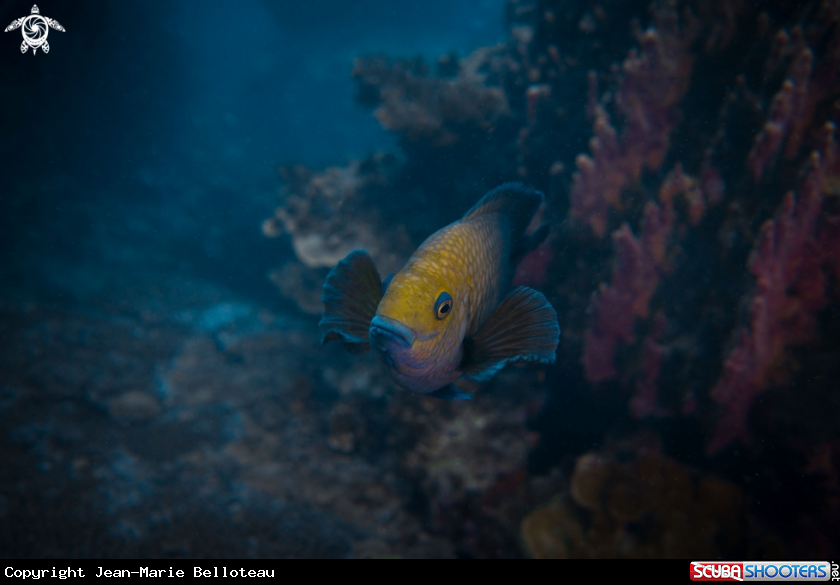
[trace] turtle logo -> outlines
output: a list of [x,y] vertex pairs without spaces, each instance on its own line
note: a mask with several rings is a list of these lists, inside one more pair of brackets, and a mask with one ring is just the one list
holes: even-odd
[[37,5],[33,5],[30,16],[20,18],[14,21],[6,28],[4,32],[8,32],[22,27],[23,42],[20,48],[22,53],[26,53],[27,49],[31,47],[34,55],[39,47],[44,53],[48,53],[50,48],[47,40],[48,32],[50,27],[61,32],[65,32],[65,29],[55,20],[40,15]]

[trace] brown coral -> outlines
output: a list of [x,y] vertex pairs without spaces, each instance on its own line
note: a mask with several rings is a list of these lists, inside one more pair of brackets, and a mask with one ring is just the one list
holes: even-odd
[[290,234],[297,258],[309,268],[331,267],[355,249],[366,249],[374,257],[380,269],[386,274],[398,268],[411,249],[410,240],[403,226],[393,226],[381,218],[377,206],[371,202],[381,197],[390,184],[390,176],[393,166],[393,156],[378,154],[362,161],[353,161],[345,167],[330,167],[321,172],[313,172],[301,166],[280,169],[286,182],[286,203],[275,211],[275,215],[262,224],[265,236],[275,237],[284,232]]
[[530,513],[521,523],[522,540],[528,553],[534,558],[645,558],[714,557],[724,554],[742,541],[744,512],[741,492],[736,486],[711,476],[697,474],[673,460],[658,453],[641,450],[630,461],[622,462],[620,454],[588,453],[578,459],[571,480],[571,499],[560,495],[545,506]]
[[[496,120],[509,112],[505,92],[499,87],[484,85],[485,76],[479,71],[493,52],[493,47],[476,51],[458,64],[456,77],[450,78],[431,76],[422,59],[406,59],[392,62],[383,57],[375,56],[356,59],[352,74],[359,86],[359,102],[376,107],[374,114],[384,128],[403,134],[409,141],[425,140],[436,146],[445,146],[458,141],[464,129],[477,128],[486,131],[491,130]],[[447,60],[447,69],[454,69],[451,58]]]

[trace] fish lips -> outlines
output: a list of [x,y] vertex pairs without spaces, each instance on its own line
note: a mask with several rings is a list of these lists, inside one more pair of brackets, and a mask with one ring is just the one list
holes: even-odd
[[395,346],[403,348],[411,348],[415,340],[415,334],[411,329],[402,323],[394,319],[379,315],[375,315],[371,322],[369,330],[369,335],[372,345],[384,352]]

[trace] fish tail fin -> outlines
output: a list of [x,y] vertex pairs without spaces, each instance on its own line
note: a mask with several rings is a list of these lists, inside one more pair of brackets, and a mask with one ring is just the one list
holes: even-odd
[[544,200],[544,196],[541,192],[528,189],[520,182],[508,182],[490,191],[464,215],[464,220],[490,213],[500,213],[506,216],[511,223],[512,246],[511,259],[514,264],[543,241],[548,233],[548,225],[542,226],[530,236],[525,236],[525,231]]
[[352,353],[359,353],[370,349],[368,338],[370,323],[374,316],[382,296],[381,280],[372,258],[365,250],[355,250],[342,260],[329,272],[324,283],[321,300],[324,304],[324,314],[318,326],[322,334],[321,343],[325,344],[333,340],[339,340],[346,349]]
[[556,313],[543,294],[527,287],[517,287],[505,298],[476,336],[471,340],[465,342],[465,355],[460,369],[464,377],[479,381],[487,381],[508,363],[517,362],[553,363],[560,333]]

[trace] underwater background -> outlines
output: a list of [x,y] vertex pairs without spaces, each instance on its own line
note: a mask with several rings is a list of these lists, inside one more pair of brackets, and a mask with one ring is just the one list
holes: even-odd
[[[361,1],[107,2],[57,0],[38,8],[66,29],[49,31],[49,52],[21,52],[21,29],[0,34],[0,555],[7,557],[574,557],[836,558],[840,552],[840,223],[840,2],[490,0]],[[547,195],[540,218],[552,226],[547,240],[519,264],[514,283],[542,290],[557,312],[561,335],[555,364],[510,366],[477,388],[471,402],[444,402],[396,388],[377,358],[319,344],[320,292],[327,271],[354,248],[368,249],[383,275],[398,269],[427,235],[462,216],[488,189],[516,180]],[[30,2],[0,1],[2,27],[32,12]]]

